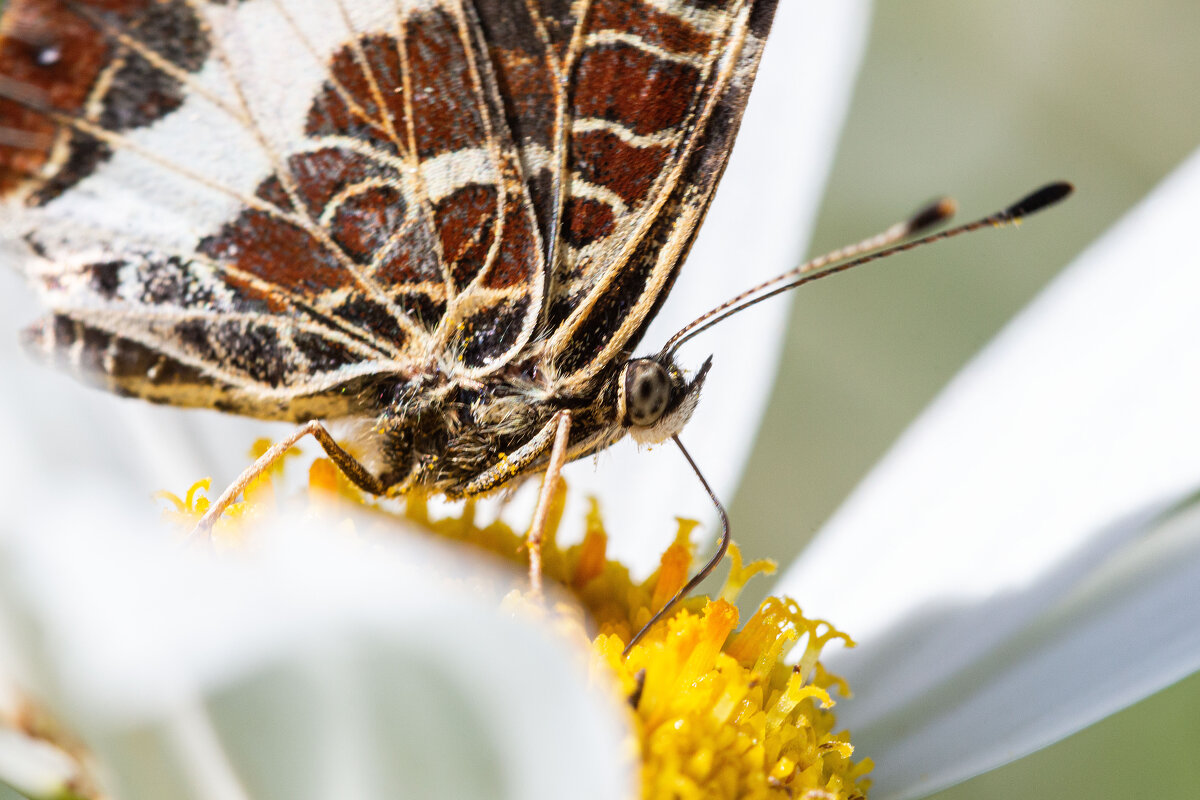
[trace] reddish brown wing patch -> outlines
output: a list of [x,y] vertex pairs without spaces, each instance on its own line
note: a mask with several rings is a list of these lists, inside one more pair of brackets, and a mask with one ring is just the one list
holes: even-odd
[[465,289],[484,268],[492,247],[499,214],[497,189],[494,185],[471,184],[456,190],[437,204],[434,211],[444,258],[449,268],[455,290]]
[[[401,56],[395,38],[388,35],[365,35],[355,47],[342,47],[332,58],[328,68],[330,79],[315,98],[308,115],[306,133],[313,137],[349,135],[387,150],[397,150],[396,131],[404,131],[408,125],[408,113],[403,90],[403,70]],[[379,91],[373,87],[363,63],[377,79]]]
[[[671,145],[648,142],[630,143],[608,130],[583,130],[574,136],[572,142],[573,165],[579,178],[591,186],[601,187],[614,195],[629,209],[634,208],[646,198],[671,154]],[[568,215],[566,224],[573,225],[578,222]]]
[[[181,106],[184,90],[177,78],[152,65],[144,55],[115,40],[113,32],[121,31],[137,38],[149,52],[183,72],[196,72],[208,57],[208,42],[197,14],[185,0],[99,0],[71,3],[61,0],[14,0],[5,11],[0,36],[0,196],[25,186],[34,192],[33,202],[45,203],[69,189],[112,155],[107,146],[87,136],[61,128],[38,109],[49,108],[81,116],[112,131],[126,131],[148,125]],[[51,178],[40,178],[48,166],[53,166]]]
[[487,145],[491,131],[485,123],[486,109],[483,104],[482,88],[473,68],[473,58],[463,40],[462,24],[445,10],[436,9],[412,15],[406,26],[404,46],[411,75],[413,120],[412,133],[416,157],[426,159],[437,155]]
[[602,29],[593,33],[593,44],[582,52],[576,69],[572,110],[575,120],[596,119],[613,123],[615,130],[636,136],[670,133],[685,120],[695,102],[702,74],[697,67],[708,55],[707,50],[677,54],[697,63],[673,61],[654,51],[646,40],[628,41],[615,35],[622,30]]

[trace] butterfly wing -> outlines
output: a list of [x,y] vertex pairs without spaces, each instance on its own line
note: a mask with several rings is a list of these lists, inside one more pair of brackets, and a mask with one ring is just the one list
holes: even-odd
[[116,391],[184,405],[204,405],[288,420],[353,411],[353,387],[382,374],[409,378],[436,370],[472,379],[499,369],[528,342],[541,312],[547,278],[540,229],[481,31],[471,8],[452,3],[398,3],[387,0],[256,0],[230,5],[199,0],[107,0],[102,3],[18,0],[6,10],[0,41],[0,234],[55,314],[29,332],[34,344]]
[[583,386],[613,361],[627,358],[667,293],[690,246],[726,164],[774,13],[776,0],[594,0],[565,35],[567,17],[547,26],[552,61],[566,77],[569,90],[559,99],[557,148],[550,159],[558,199],[547,237],[558,244],[550,254],[552,269],[545,320],[547,336],[543,358],[552,377],[561,387]]

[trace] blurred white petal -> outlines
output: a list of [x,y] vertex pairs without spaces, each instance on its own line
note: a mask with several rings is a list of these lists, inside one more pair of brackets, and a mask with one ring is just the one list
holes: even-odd
[[476,575],[482,566],[405,535],[353,541],[318,534],[296,519],[257,534],[246,556],[213,558],[168,542],[160,526],[120,523],[101,495],[61,509],[36,504],[27,519],[3,525],[0,541],[0,649],[9,653],[11,671],[92,747],[106,768],[114,794],[123,797],[223,798],[436,797],[493,798],[628,797],[633,781],[619,708],[601,688],[588,685],[581,655],[553,637],[542,623],[499,612],[497,599],[436,576]]
[[49,798],[60,796],[76,776],[76,764],[67,754],[47,743],[32,739],[14,730],[0,728],[0,798],[4,798],[4,784],[14,787],[27,797],[38,798]]
[[[1144,516],[1122,522],[1098,534],[1099,539],[1123,544],[1079,576],[1066,575],[1069,593],[1026,591],[1020,599],[1002,595],[972,610],[980,626],[1009,612],[1006,605],[1050,597],[1037,618],[1018,633],[996,643],[993,650],[922,696],[905,698],[908,704],[882,719],[865,719],[852,729],[856,746],[879,761],[874,799],[920,797],[1026,755],[1095,722],[1200,669],[1200,506],[1194,503],[1183,512],[1152,525]],[[866,714],[875,705],[864,693]],[[845,715],[853,727],[858,713]]]
[[[838,708],[859,747],[878,761],[876,798],[905,797],[932,790],[1032,751],[1200,668],[1200,536],[1194,516],[1171,534],[1145,531],[1152,513],[1200,484],[1200,371],[1195,368],[1200,331],[1200,262],[1193,239],[1195,209],[1200,206],[1199,152],[1056,281],[950,385],[877,467],[781,582],[780,589],[801,599],[806,611],[835,620],[861,644],[829,662],[849,678],[858,698]],[[1190,624],[1192,635],[1174,638]]]

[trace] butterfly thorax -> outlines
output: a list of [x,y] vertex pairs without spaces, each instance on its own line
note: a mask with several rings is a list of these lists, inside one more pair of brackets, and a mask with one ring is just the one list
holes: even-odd
[[500,487],[517,477],[543,469],[549,457],[553,421],[561,410],[571,413],[571,431],[567,455],[569,461],[597,453],[630,433],[639,443],[657,443],[677,433],[692,415],[708,366],[708,361],[690,381],[667,356],[626,361],[603,372],[595,382],[569,393],[531,380],[514,380],[511,375],[497,382],[459,382],[422,377],[369,388],[363,399],[378,405],[378,414],[360,439],[378,446],[371,465],[389,493],[397,494],[416,489],[439,491],[453,497],[479,494]]

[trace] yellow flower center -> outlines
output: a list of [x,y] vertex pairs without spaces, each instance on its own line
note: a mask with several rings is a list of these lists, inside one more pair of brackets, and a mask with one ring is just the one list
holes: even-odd
[[[848,732],[834,733],[831,690],[848,697],[845,681],[826,672],[818,660],[823,647],[835,638],[852,647],[851,639],[825,621],[807,619],[793,600],[775,597],[767,598],[740,628],[736,599],[749,578],[775,569],[767,560],[744,565],[736,545],[730,547],[731,571],[716,599],[694,595],[623,656],[626,643],[688,579],[694,558],[690,539],[697,523],[680,519],[675,541],[662,555],[659,569],[644,581],[633,581],[626,566],[606,558],[607,537],[596,501],[592,501],[582,542],[561,548],[555,540],[566,490],[556,496],[543,542],[543,575],[576,598],[585,615],[558,607],[546,611],[553,625],[590,641],[592,668],[597,685],[617,685],[641,754],[642,797],[687,800],[730,798],[806,798],[810,800],[862,800],[869,786],[870,759],[853,762]],[[460,515],[434,519],[424,497],[410,493],[395,514],[436,536],[472,545],[524,566],[524,537],[500,521],[478,526],[470,500]],[[260,514],[269,513],[275,502],[273,483],[283,468],[257,481],[214,529],[218,542],[237,542]],[[310,466],[307,495],[311,503],[326,506],[338,494],[376,510],[388,511],[390,504],[362,496],[326,459],[318,459]],[[189,530],[208,506],[208,480],[194,484],[183,499],[163,492],[173,507],[167,511]],[[258,442],[254,454],[264,451],[267,443]],[[787,658],[802,645],[798,660]]]

